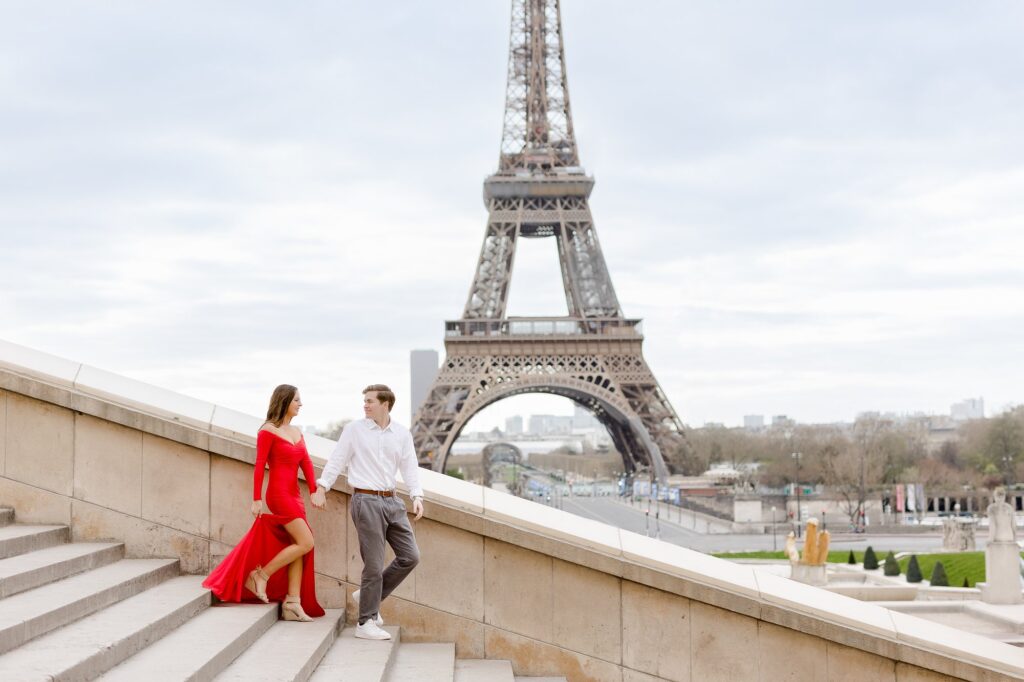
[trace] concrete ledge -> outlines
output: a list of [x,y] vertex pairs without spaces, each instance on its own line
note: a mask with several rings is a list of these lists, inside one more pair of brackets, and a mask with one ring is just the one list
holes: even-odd
[[[829,642],[829,651],[859,651],[896,665],[905,664],[971,680],[1024,679],[1024,651],[986,639],[984,648],[939,632],[931,642],[931,630],[910,620],[897,620],[886,609],[773,576],[755,574],[752,568],[609,527],[423,469],[427,519],[450,528],[450,532],[432,531],[435,552],[444,547],[473,552],[475,565],[499,567],[483,555],[504,542],[512,548],[503,551],[539,577],[547,570],[548,609],[569,590],[588,590],[589,601],[574,593],[568,603],[594,607],[590,618],[602,619],[604,603],[618,604],[626,585],[642,586],[690,600],[687,612],[709,630],[699,637],[712,637],[720,625],[732,638],[758,637],[757,620]],[[41,506],[34,519],[69,515],[75,539],[124,538],[130,552],[180,555],[188,570],[206,572],[211,553],[222,552],[246,529],[243,506],[254,460],[256,418],[31,351],[0,346],[0,389],[71,411],[71,418],[83,414],[156,436],[209,454],[209,537],[186,533],[157,521],[135,517],[57,492],[41,489],[34,482],[0,476],[0,487]],[[515,586],[488,585],[486,567],[470,589],[484,589],[486,609],[481,619],[473,602],[462,604],[443,619],[459,632],[468,657],[499,657],[523,662],[515,672],[562,673],[573,679],[642,679],[646,673],[629,668],[608,643],[567,644],[555,637],[555,630],[569,626],[552,620],[535,631],[526,632]],[[345,538],[341,543],[318,538],[318,573],[337,587],[355,582],[360,568],[356,543],[336,515],[318,517],[313,513],[311,523],[323,523]],[[441,613],[417,598],[421,575],[424,590],[436,589],[440,578],[424,564],[391,600],[405,619]],[[307,446],[320,464],[334,443],[308,435]],[[334,487],[333,510],[344,509],[349,487],[343,481]],[[564,576],[555,588],[556,576],[574,574],[563,562],[591,571],[580,584]],[[697,667],[692,673],[717,675],[722,670]],[[465,534],[483,536],[484,543],[466,541]],[[748,679],[746,666],[729,679]],[[488,620],[492,617],[514,621],[517,633],[507,623]],[[542,659],[565,668],[533,665]],[[615,651],[632,646],[623,638]],[[509,602],[496,610],[495,599]],[[598,656],[582,653],[589,645]],[[6,424],[7,438],[16,425]],[[193,518],[193,528],[206,528]]]
[[886,601],[914,601],[918,595],[918,587],[912,584],[903,586],[895,585],[869,585],[865,584],[855,585],[842,585],[830,584],[824,588],[831,592],[863,601],[873,602]]

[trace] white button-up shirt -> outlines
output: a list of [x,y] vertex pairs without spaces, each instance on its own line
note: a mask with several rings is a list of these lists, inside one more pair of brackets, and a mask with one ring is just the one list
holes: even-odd
[[371,419],[365,418],[351,422],[345,426],[334,449],[329,457],[317,484],[329,490],[339,474],[346,470],[349,485],[353,487],[381,491],[394,489],[396,485],[396,473],[399,469],[412,497],[422,497],[423,493],[418,474],[418,463],[411,434],[408,429],[392,420],[383,430]]

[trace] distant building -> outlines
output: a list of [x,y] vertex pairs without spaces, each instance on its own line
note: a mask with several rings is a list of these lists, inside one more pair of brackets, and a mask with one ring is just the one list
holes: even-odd
[[506,418],[505,422],[506,426],[505,433],[509,436],[521,435],[523,432],[523,417],[518,415]]
[[776,428],[786,428],[794,426],[796,422],[792,419],[785,415],[776,415],[772,417],[772,426]]
[[410,424],[414,421],[416,413],[426,396],[437,374],[439,366],[439,355],[437,351],[431,350],[411,350],[410,355]]
[[573,416],[549,415],[531,415],[529,421],[529,433],[533,435],[568,435],[572,433],[573,423]]
[[604,428],[596,418],[591,411],[579,405],[574,405],[574,413],[572,419],[572,427],[574,431],[600,428]]
[[746,430],[755,430],[763,428],[765,424],[764,417],[763,415],[744,415],[743,420],[743,425]]
[[980,419],[984,418],[984,401],[982,397],[977,398],[969,398],[950,406],[950,414],[953,420],[958,421],[965,421],[973,419]]

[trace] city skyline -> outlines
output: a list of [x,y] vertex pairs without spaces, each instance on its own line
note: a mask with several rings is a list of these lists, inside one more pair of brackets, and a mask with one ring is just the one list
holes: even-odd
[[[250,413],[262,414],[273,385],[293,382],[303,391],[305,424],[359,415],[360,391],[367,383],[386,382],[398,390],[400,421],[410,408],[409,348],[443,350],[443,321],[460,315],[486,221],[479,184],[497,165],[507,53],[508,5],[478,2],[446,13],[411,2],[382,8],[355,3],[295,10],[256,3],[240,12],[187,3],[67,7],[56,17],[43,6],[19,5],[0,28],[0,56],[9,67],[0,80],[0,237],[0,338],[103,368]],[[644,319],[645,357],[685,424],[740,423],[744,414],[785,414],[804,423],[850,420],[859,412],[940,412],[969,396],[985,396],[989,415],[1023,400],[1019,349],[1024,343],[1024,234],[1021,230],[1024,134],[1016,120],[1024,98],[1016,33],[1024,8],[996,3],[970,8],[954,3],[861,3],[856,9],[797,2],[780,9],[753,3],[645,3],[628,11],[567,0],[563,6],[569,81],[582,163],[597,179],[591,206],[625,315]],[[508,308],[511,315],[563,314],[564,304],[554,250],[542,240],[522,245]],[[546,397],[534,397],[538,411],[552,412]]]

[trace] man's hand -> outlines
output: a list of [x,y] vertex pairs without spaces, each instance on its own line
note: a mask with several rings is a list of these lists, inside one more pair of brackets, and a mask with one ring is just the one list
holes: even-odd
[[326,495],[325,490],[321,485],[310,497],[312,505],[320,510],[326,507]]
[[414,516],[413,520],[417,521],[423,516],[424,510],[423,506],[422,499],[418,497],[413,497],[413,510]]
[[262,512],[262,500],[254,500],[251,504],[251,514],[255,517],[259,517]]

